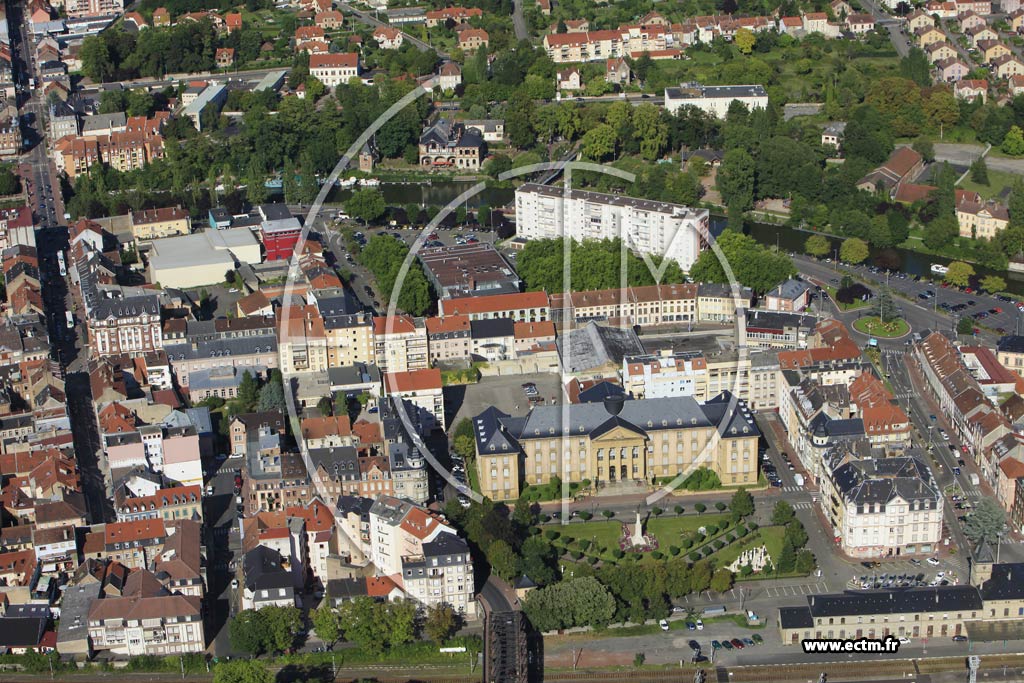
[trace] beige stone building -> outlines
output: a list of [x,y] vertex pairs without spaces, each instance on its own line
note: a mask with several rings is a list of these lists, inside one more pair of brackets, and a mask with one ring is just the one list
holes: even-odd
[[991,200],[987,202],[981,201],[980,198],[972,199],[965,196],[956,204],[956,216],[959,227],[960,237],[991,239],[1007,227],[1009,220],[1008,210],[1006,206],[998,202]]
[[377,317],[373,318],[374,330],[374,348],[376,364],[382,372],[401,372],[427,368],[429,359],[427,329],[423,319],[415,319],[409,316],[398,315],[390,317]]
[[517,498],[523,485],[545,484],[555,475],[565,482],[589,480],[603,484],[625,481],[649,482],[654,478],[678,475],[703,466],[715,471],[726,485],[748,485],[758,481],[757,448],[759,432],[752,419],[742,415],[747,406],[741,401],[730,407],[731,397],[727,394],[702,404],[689,397],[569,405],[567,421],[563,421],[563,406],[536,406],[523,418],[512,418],[491,407],[474,419],[481,493],[497,501]]
[[190,218],[187,211],[178,206],[130,212],[131,228],[133,237],[137,240],[149,240],[172,236],[189,234],[191,225]]

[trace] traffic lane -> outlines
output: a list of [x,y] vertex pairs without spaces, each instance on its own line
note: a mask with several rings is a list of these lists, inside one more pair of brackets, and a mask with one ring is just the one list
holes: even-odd
[[[917,280],[906,274],[889,275],[888,285],[893,291],[905,295],[918,310],[929,313],[945,325],[952,325],[953,316],[970,315],[999,308],[999,313],[986,315],[985,319],[976,321],[986,327],[1003,329],[1009,334],[1016,326],[1019,313],[1014,304],[980,292],[967,293],[926,279]],[[829,284],[837,286],[845,273],[838,270],[835,264],[811,259],[797,255],[796,260],[802,263],[814,277],[824,279]],[[880,270],[874,271],[865,266],[842,265],[843,270],[866,281],[876,288],[885,284],[885,272]],[[948,313],[938,305],[944,302],[954,305],[963,304],[967,307],[957,315]],[[936,295],[928,300],[926,305],[919,295],[930,290]]]

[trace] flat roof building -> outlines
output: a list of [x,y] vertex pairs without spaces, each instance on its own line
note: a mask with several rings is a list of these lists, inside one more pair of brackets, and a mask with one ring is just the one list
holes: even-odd
[[665,88],[664,105],[666,110],[673,114],[683,106],[692,106],[720,118],[724,118],[733,102],[737,101],[745,105],[750,109],[766,108],[768,103],[767,93],[762,85],[706,86],[694,83]]
[[428,278],[441,298],[448,298],[516,293],[520,291],[521,281],[502,255],[491,244],[478,243],[441,247],[421,250],[418,254]]
[[250,231],[244,229],[209,230],[188,235],[157,240],[153,242],[148,255],[150,281],[166,287],[189,288],[223,282],[226,271],[236,267],[236,262],[259,263],[261,259],[259,244]]

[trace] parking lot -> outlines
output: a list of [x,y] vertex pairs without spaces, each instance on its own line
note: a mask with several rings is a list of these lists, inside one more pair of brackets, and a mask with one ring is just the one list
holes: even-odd
[[538,398],[543,399],[543,404],[560,403],[562,399],[562,389],[559,383],[559,376],[555,374],[530,374],[495,377],[483,377],[479,383],[471,385],[450,387],[445,388],[446,413],[450,414],[454,413],[454,420],[449,424],[456,424],[464,417],[472,418],[490,406],[514,416],[525,415],[529,409],[529,400],[522,385],[532,383],[537,387]]

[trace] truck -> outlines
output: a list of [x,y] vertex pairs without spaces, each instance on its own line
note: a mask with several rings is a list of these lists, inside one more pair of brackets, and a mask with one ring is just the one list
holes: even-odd
[[976,486],[979,485],[980,480],[978,474],[974,473],[970,473],[969,475],[969,479],[971,484]]
[[804,484],[804,478],[802,474],[798,473],[794,474],[794,479],[796,483],[797,486],[801,486],[801,488]]

